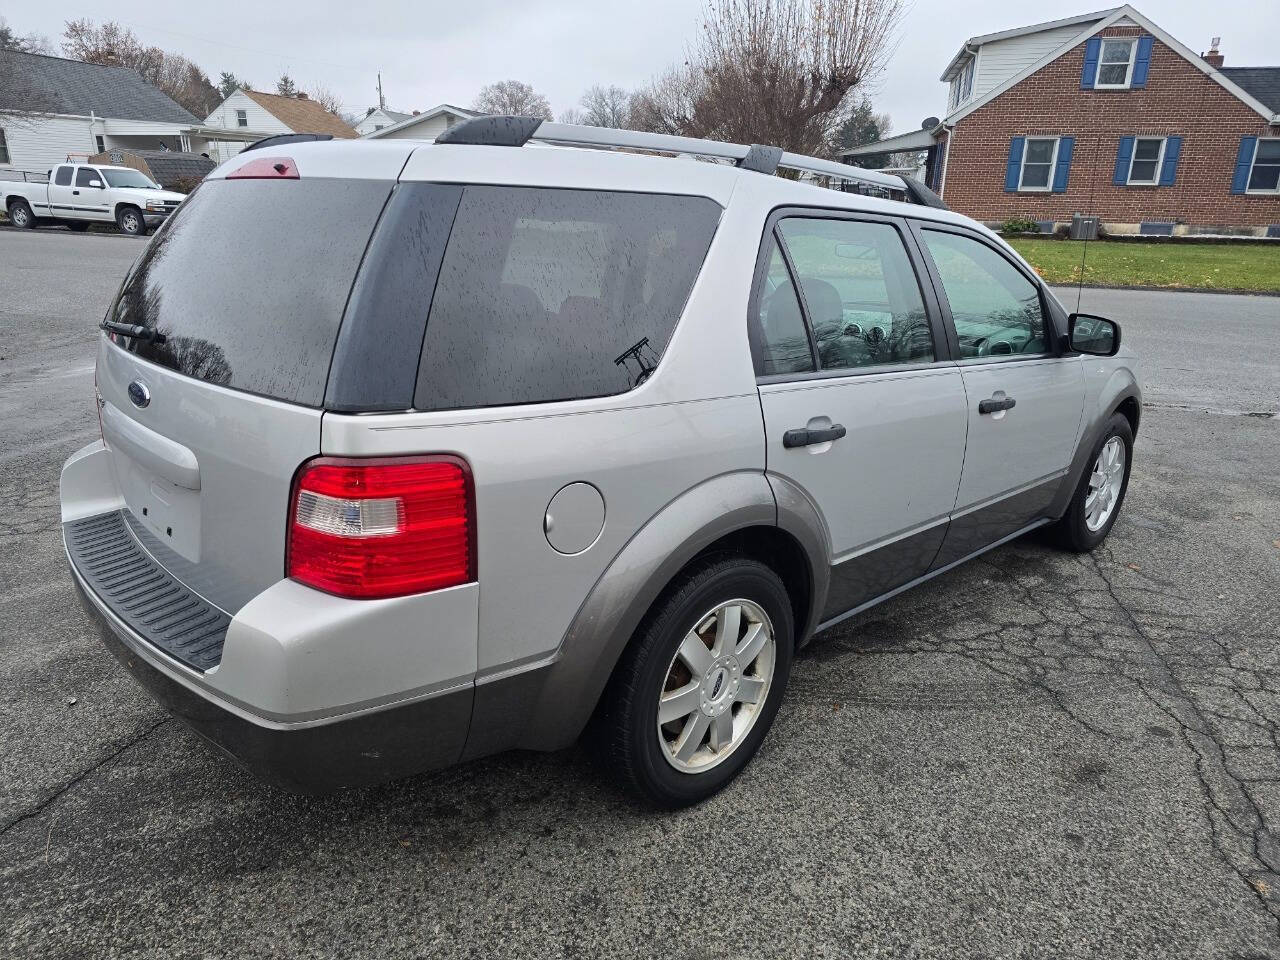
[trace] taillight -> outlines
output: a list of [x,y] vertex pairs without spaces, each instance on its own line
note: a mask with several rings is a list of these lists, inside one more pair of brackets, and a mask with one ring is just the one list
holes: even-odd
[[349,598],[382,598],[431,591],[474,580],[474,513],[471,478],[465,462],[455,457],[435,455],[373,459],[319,458],[302,465],[295,480],[290,513],[287,567],[289,577],[317,589]]

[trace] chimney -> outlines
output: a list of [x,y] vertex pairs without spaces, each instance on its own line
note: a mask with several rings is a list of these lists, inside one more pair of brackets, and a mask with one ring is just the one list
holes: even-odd
[[420,111],[416,110],[413,110],[412,113],[413,116],[417,116],[420,115]]
[[1216,69],[1221,68],[1224,64],[1225,59],[1218,49],[1221,42],[1221,37],[1213,37],[1211,43],[1211,48],[1208,53],[1201,54],[1203,60],[1212,67]]
[[307,93],[300,91],[296,93],[296,98],[300,100],[305,100],[309,99]]

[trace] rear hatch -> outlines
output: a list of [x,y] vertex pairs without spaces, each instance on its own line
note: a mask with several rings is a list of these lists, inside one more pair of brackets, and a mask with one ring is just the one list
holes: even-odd
[[148,334],[132,337],[109,333],[100,344],[97,373],[102,432],[125,504],[124,519],[140,541],[175,578],[230,615],[284,575],[290,486],[298,465],[319,453],[321,414],[331,360],[350,290],[377,220],[394,184],[388,180],[305,178],[211,179],[200,186],[157,234],[126,279],[106,319],[145,328]]

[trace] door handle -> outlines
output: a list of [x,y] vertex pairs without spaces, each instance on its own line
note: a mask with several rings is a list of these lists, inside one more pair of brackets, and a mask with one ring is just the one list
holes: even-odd
[[1001,399],[985,399],[979,402],[979,413],[985,415],[1005,410],[1012,409],[1016,404],[1016,400],[1011,397],[1005,397]]
[[810,429],[802,428],[787,430],[783,437],[783,447],[788,448],[793,448],[837,440],[846,435],[846,428],[840,424],[833,424],[832,426],[822,429]]
[[75,190],[73,190],[73,195],[79,196],[79,190],[77,189]]

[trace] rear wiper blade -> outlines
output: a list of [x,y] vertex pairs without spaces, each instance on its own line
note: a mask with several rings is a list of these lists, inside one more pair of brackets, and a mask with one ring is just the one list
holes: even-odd
[[157,344],[163,344],[168,337],[154,328],[145,327],[141,325],[127,324],[109,320],[105,320],[100,323],[100,329],[136,339],[142,339]]

